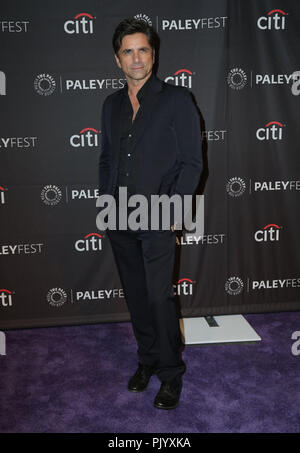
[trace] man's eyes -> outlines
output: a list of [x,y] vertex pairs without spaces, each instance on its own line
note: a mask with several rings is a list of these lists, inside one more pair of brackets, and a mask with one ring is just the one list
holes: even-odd
[[[128,54],[133,51],[131,49],[127,49],[125,50],[124,51],[125,54]],[[144,48],[143,48],[138,50],[141,50],[139,51],[144,53],[148,51],[148,49]]]

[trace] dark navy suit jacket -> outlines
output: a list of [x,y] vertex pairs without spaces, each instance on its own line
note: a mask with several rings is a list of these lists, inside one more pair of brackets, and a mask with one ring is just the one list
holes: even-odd
[[[185,195],[192,195],[198,185],[202,169],[202,143],[199,114],[188,89],[184,87],[167,84],[154,75],[153,79],[149,87],[150,92],[145,99],[140,113],[138,133],[132,138],[132,153],[138,147],[135,161],[136,193],[144,195],[150,200],[150,196],[166,194],[170,196],[174,194]],[[128,89],[127,83],[123,88],[109,95],[103,103],[101,123],[102,141],[102,149],[99,161],[99,195],[106,194],[114,195],[117,182],[120,147],[120,131],[122,90]]]

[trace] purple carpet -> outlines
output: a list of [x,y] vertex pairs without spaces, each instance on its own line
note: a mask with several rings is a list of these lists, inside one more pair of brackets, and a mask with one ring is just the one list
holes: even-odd
[[245,315],[247,320],[262,338],[261,342],[250,344],[234,344],[203,346],[186,346],[182,356],[187,366],[187,370],[184,376],[180,406],[171,412],[153,408],[153,400],[160,386],[159,380],[154,375],[146,391],[139,394],[126,391],[127,380],[136,369],[136,346],[130,323],[121,323],[19,330],[6,332],[7,356],[0,356],[0,432],[42,432],[157,433],[266,432],[300,432],[300,355],[293,355],[291,349],[294,342],[291,338],[293,332],[300,331],[300,312]]

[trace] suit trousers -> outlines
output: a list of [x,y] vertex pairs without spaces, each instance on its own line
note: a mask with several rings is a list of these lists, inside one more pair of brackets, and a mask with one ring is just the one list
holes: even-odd
[[172,283],[176,242],[176,233],[169,230],[118,230],[107,230],[107,231],[130,315],[134,334],[137,342],[137,347],[138,362],[155,367],[155,373],[160,381],[168,381],[181,378],[186,368],[185,364],[180,356],[181,352],[182,342],[178,316],[176,310],[174,299],[174,292]]

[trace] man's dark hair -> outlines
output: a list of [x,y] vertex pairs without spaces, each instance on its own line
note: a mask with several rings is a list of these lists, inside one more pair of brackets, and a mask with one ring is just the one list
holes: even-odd
[[155,31],[146,21],[133,18],[127,18],[122,20],[116,28],[113,37],[112,42],[115,54],[118,56],[118,52],[121,47],[123,36],[136,33],[143,33],[147,36],[148,42],[152,50],[156,50],[157,45],[158,41],[158,37]]

